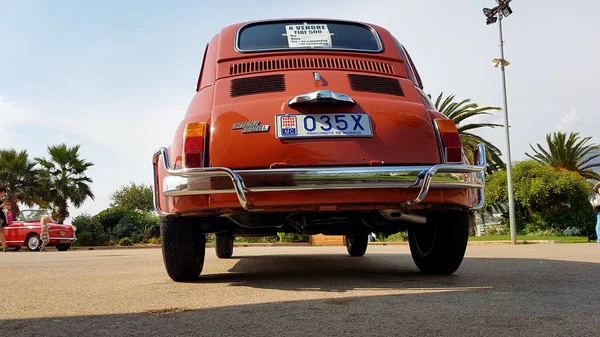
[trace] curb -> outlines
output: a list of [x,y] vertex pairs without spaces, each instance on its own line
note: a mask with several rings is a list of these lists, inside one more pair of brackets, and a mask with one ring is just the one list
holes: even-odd
[[369,246],[401,246],[408,245],[408,244],[407,240],[406,242],[402,241],[403,242],[397,241],[392,241],[390,242],[369,242]]
[[[73,251],[92,250],[111,250],[134,249],[157,249],[162,247],[159,245],[147,245],[143,246],[72,246],[69,250]],[[234,247],[326,247],[327,245],[319,246],[321,245],[312,245],[306,242],[307,243],[238,243],[234,244]],[[562,240],[518,240],[516,244],[563,244]],[[511,245],[511,241],[469,241],[467,245],[473,245],[477,246],[482,245]],[[409,242],[369,242],[369,246],[407,246]],[[216,244],[211,243],[206,245],[207,248],[213,248]]]
[[69,250],[70,251],[96,250],[113,250],[134,249],[144,249],[159,248],[162,246],[158,245],[152,245],[150,246],[71,246]]
[[[564,242],[561,240],[518,240],[517,239],[516,244],[551,244],[561,244]],[[512,245],[511,241],[505,240],[507,241],[469,241],[468,244],[471,245]]]
[[[307,247],[313,246],[309,243],[307,242],[295,243],[292,242],[288,243],[238,243],[234,243],[234,247],[284,247],[305,246],[309,246]],[[206,245],[208,247],[213,247],[216,245],[211,243]]]
[[[142,246],[72,246],[69,250],[73,251],[78,250],[110,250],[133,249],[152,249],[161,248],[161,245],[146,245]],[[235,243],[234,247],[278,247],[301,246],[306,246],[311,247],[310,243]],[[208,248],[212,248],[216,245],[212,243],[207,243],[206,246]]]

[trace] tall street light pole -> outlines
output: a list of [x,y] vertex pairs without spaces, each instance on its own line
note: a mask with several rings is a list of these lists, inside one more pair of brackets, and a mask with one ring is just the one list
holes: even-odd
[[503,100],[504,110],[506,150],[507,164],[507,172],[509,211],[509,215],[511,239],[511,244],[516,245],[516,229],[513,185],[511,151],[508,115],[506,85],[505,68],[509,63],[504,58],[502,19],[512,13],[512,9],[508,5],[511,0],[495,0],[499,5],[491,9],[485,8],[484,7],[483,12],[487,17],[487,24],[493,24],[498,20],[500,44],[500,50],[501,56],[500,60],[494,59],[494,62],[498,62],[500,65],[502,76]]

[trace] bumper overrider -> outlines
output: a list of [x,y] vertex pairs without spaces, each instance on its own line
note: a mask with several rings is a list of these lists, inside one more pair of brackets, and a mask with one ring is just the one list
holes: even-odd
[[[247,170],[237,170],[221,167],[171,169],[167,149],[163,147],[156,151],[153,156],[154,187],[153,192],[155,211],[161,215],[168,215],[172,214],[161,209],[159,203],[159,192],[168,197],[208,194],[235,193],[243,209],[250,210],[254,208],[247,198],[247,193],[304,191],[309,190],[395,189],[416,189],[419,194],[413,199],[398,202],[405,205],[415,205],[421,203],[426,197],[430,189],[478,189],[479,201],[472,209],[480,209],[484,202],[485,171],[486,165],[485,146],[479,143],[475,156],[475,165],[457,164],[440,164],[429,166],[382,166],[327,168],[286,168]],[[159,183],[158,170],[159,159],[162,159],[167,174],[162,181],[162,191],[158,190]]]

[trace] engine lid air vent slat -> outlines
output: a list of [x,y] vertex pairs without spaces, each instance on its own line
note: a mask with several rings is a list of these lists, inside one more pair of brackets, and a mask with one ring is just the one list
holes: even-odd
[[385,94],[399,96],[405,96],[405,95],[399,81],[397,79],[375,76],[361,75],[353,74],[349,74],[348,77],[350,84],[352,90],[359,92],[368,92]]
[[284,75],[279,74],[275,75],[258,76],[235,79],[231,80],[231,85],[230,96],[233,97],[271,92],[284,92],[286,89]]
[[257,72],[273,70],[304,69],[314,68],[327,69],[357,70],[375,72],[387,74],[395,74],[393,66],[387,63],[374,61],[345,59],[341,58],[288,58],[284,59],[277,59],[254,61],[230,64],[229,75],[236,75]]

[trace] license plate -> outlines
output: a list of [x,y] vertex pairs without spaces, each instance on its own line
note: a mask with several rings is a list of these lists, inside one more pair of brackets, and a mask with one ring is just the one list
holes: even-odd
[[63,239],[62,240],[61,238],[60,243],[67,243],[67,240]]
[[326,114],[284,114],[276,115],[276,122],[277,138],[307,138],[330,137],[372,137],[373,135],[370,118],[368,114],[364,113],[330,113]]

